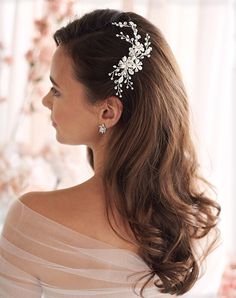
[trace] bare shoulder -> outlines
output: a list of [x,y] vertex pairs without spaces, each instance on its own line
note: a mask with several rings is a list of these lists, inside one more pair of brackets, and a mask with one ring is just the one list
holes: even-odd
[[104,202],[102,199],[102,195],[96,192],[91,191],[86,185],[78,185],[77,186],[69,188],[50,191],[36,191],[25,193],[19,198],[23,204],[46,217],[73,229],[86,233],[90,233],[89,228],[91,225],[91,219],[94,223],[94,226],[104,228],[107,224],[105,218],[105,213]]
[[91,186],[90,181],[86,181],[82,183],[68,188],[46,191],[34,191],[23,194],[19,199],[26,205],[34,210],[38,211],[53,212],[63,210],[63,213],[70,210],[70,212],[75,208],[77,212],[85,207],[87,208],[92,199],[95,201],[100,202],[98,198],[101,197],[98,191],[91,191]]
[[41,203],[41,199],[43,195],[44,197],[47,192],[37,191],[33,191],[31,192],[25,193],[21,195],[18,199],[27,206],[32,208],[33,210],[35,206],[35,203]]
[[[72,205],[72,195],[71,188],[66,189],[62,189],[49,191],[34,191],[26,193],[20,196],[19,200],[28,207],[39,213],[52,219],[60,219],[60,217],[63,213],[63,217],[65,217],[67,211],[70,213]],[[77,193],[77,204],[79,204],[80,196],[78,188]],[[78,213],[78,208],[76,208]]]
[[28,207],[36,211],[39,211],[45,209],[45,210],[48,209],[48,206],[50,198],[52,198],[53,192],[54,191],[33,191],[24,194],[19,197],[19,200]]
[[[90,226],[94,226],[98,228],[104,228],[105,223],[104,219],[104,215],[101,207],[98,202],[93,204],[89,204],[89,194],[79,187],[76,187],[76,191],[74,188],[64,189],[49,191],[37,191],[29,192],[24,194],[19,198],[22,203],[33,210],[42,215],[63,225],[81,233],[87,234],[91,236],[95,234],[95,229],[90,230]],[[92,220],[94,224],[90,225]]]
[[68,216],[68,220],[77,219],[80,217],[84,221],[86,216],[90,218],[96,216],[95,218],[98,219],[99,214],[103,217],[104,207],[104,195],[102,190],[99,184],[94,183],[93,179],[89,179],[89,180],[74,186],[68,188],[49,191],[36,191],[30,192],[25,194],[20,198],[23,203],[34,210],[41,212],[46,216],[59,218],[66,219]]
[[[117,236],[111,228],[107,221],[105,207],[102,198],[102,194],[92,191],[87,187],[81,186],[78,186],[67,189],[41,192],[35,191],[26,193],[20,197],[20,200],[27,206],[46,217],[51,219],[73,230],[118,247],[128,249],[137,253],[137,247],[126,242]],[[126,233],[120,224],[119,226],[120,232]],[[116,228],[115,222],[111,219]]]

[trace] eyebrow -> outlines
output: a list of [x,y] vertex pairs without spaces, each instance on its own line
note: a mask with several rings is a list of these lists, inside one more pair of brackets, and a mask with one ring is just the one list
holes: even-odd
[[59,86],[51,76],[49,77],[52,83],[59,88],[61,88]]

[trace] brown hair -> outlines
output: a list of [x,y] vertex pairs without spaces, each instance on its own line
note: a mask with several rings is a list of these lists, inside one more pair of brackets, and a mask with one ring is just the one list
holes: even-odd
[[[111,211],[114,204],[125,223],[128,223],[134,234],[139,247],[139,253],[150,269],[149,278],[142,288],[141,297],[145,286],[153,277],[157,277],[155,283],[160,292],[180,295],[186,293],[194,284],[199,277],[200,266],[194,252],[193,240],[205,237],[211,230],[220,231],[217,227],[220,211],[220,205],[202,190],[200,186],[215,187],[198,174],[199,164],[190,134],[189,111],[187,96],[177,64],[170,48],[159,29],[143,17],[133,12],[124,12],[111,9],[97,9],[69,23],[55,32],[54,38],[57,45],[63,45],[73,63],[75,78],[85,86],[88,101],[92,104],[115,95],[114,83],[108,75],[121,58],[128,54],[129,44],[114,36],[121,30],[110,22],[127,21],[135,22],[143,40],[148,32],[152,48],[151,57],[143,59],[143,69],[132,76],[134,90],[126,89],[122,94],[123,112],[117,124],[113,127],[112,136],[107,147],[103,181],[106,194],[106,207],[109,224],[108,207]],[[219,232],[202,256],[202,261],[206,258],[218,238]],[[90,163],[93,168],[93,156],[91,148],[87,148]],[[131,29],[123,27],[122,32],[128,34],[132,33]]]

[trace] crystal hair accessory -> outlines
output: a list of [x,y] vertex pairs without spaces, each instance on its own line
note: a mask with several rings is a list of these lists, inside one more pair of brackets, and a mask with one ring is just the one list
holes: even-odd
[[120,22],[118,23],[114,22],[111,24],[121,27],[129,27],[133,29],[134,37],[130,38],[129,35],[124,35],[122,31],[118,34],[116,36],[121,38],[132,44],[129,49],[129,54],[127,58],[127,56],[123,56],[117,65],[113,65],[114,70],[108,75],[111,76],[111,80],[113,80],[115,76],[120,77],[113,82],[117,85],[113,88],[117,90],[116,95],[122,98],[122,84],[126,82],[126,90],[130,87],[133,91],[133,82],[130,80],[132,75],[142,69],[143,62],[141,61],[145,56],[150,57],[150,52],[152,51],[152,47],[150,46],[151,42],[149,41],[150,37],[148,33],[146,33],[145,42],[144,44],[138,41],[142,37],[138,33],[137,26],[134,22],[131,21],[127,22]]

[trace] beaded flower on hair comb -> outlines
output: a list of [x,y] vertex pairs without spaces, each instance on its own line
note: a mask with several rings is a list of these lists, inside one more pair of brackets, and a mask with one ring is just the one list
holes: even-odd
[[111,80],[113,80],[115,75],[116,76],[120,77],[113,82],[117,85],[114,88],[117,90],[116,95],[122,98],[122,91],[123,93],[122,86],[123,82],[126,83],[126,87],[128,90],[129,86],[133,91],[133,82],[130,80],[132,75],[142,69],[143,64],[141,60],[145,56],[150,57],[150,53],[153,47],[149,46],[152,43],[149,41],[150,37],[148,33],[146,33],[145,42],[144,44],[138,41],[142,37],[138,33],[137,26],[134,22],[131,21],[127,22],[120,22],[118,23],[114,22],[111,24],[121,27],[129,27],[133,29],[134,37],[130,38],[129,35],[124,35],[122,31],[118,34],[116,36],[121,38],[132,44],[129,49],[129,53],[128,57],[123,56],[117,65],[113,65],[114,70],[108,75],[111,76]]

